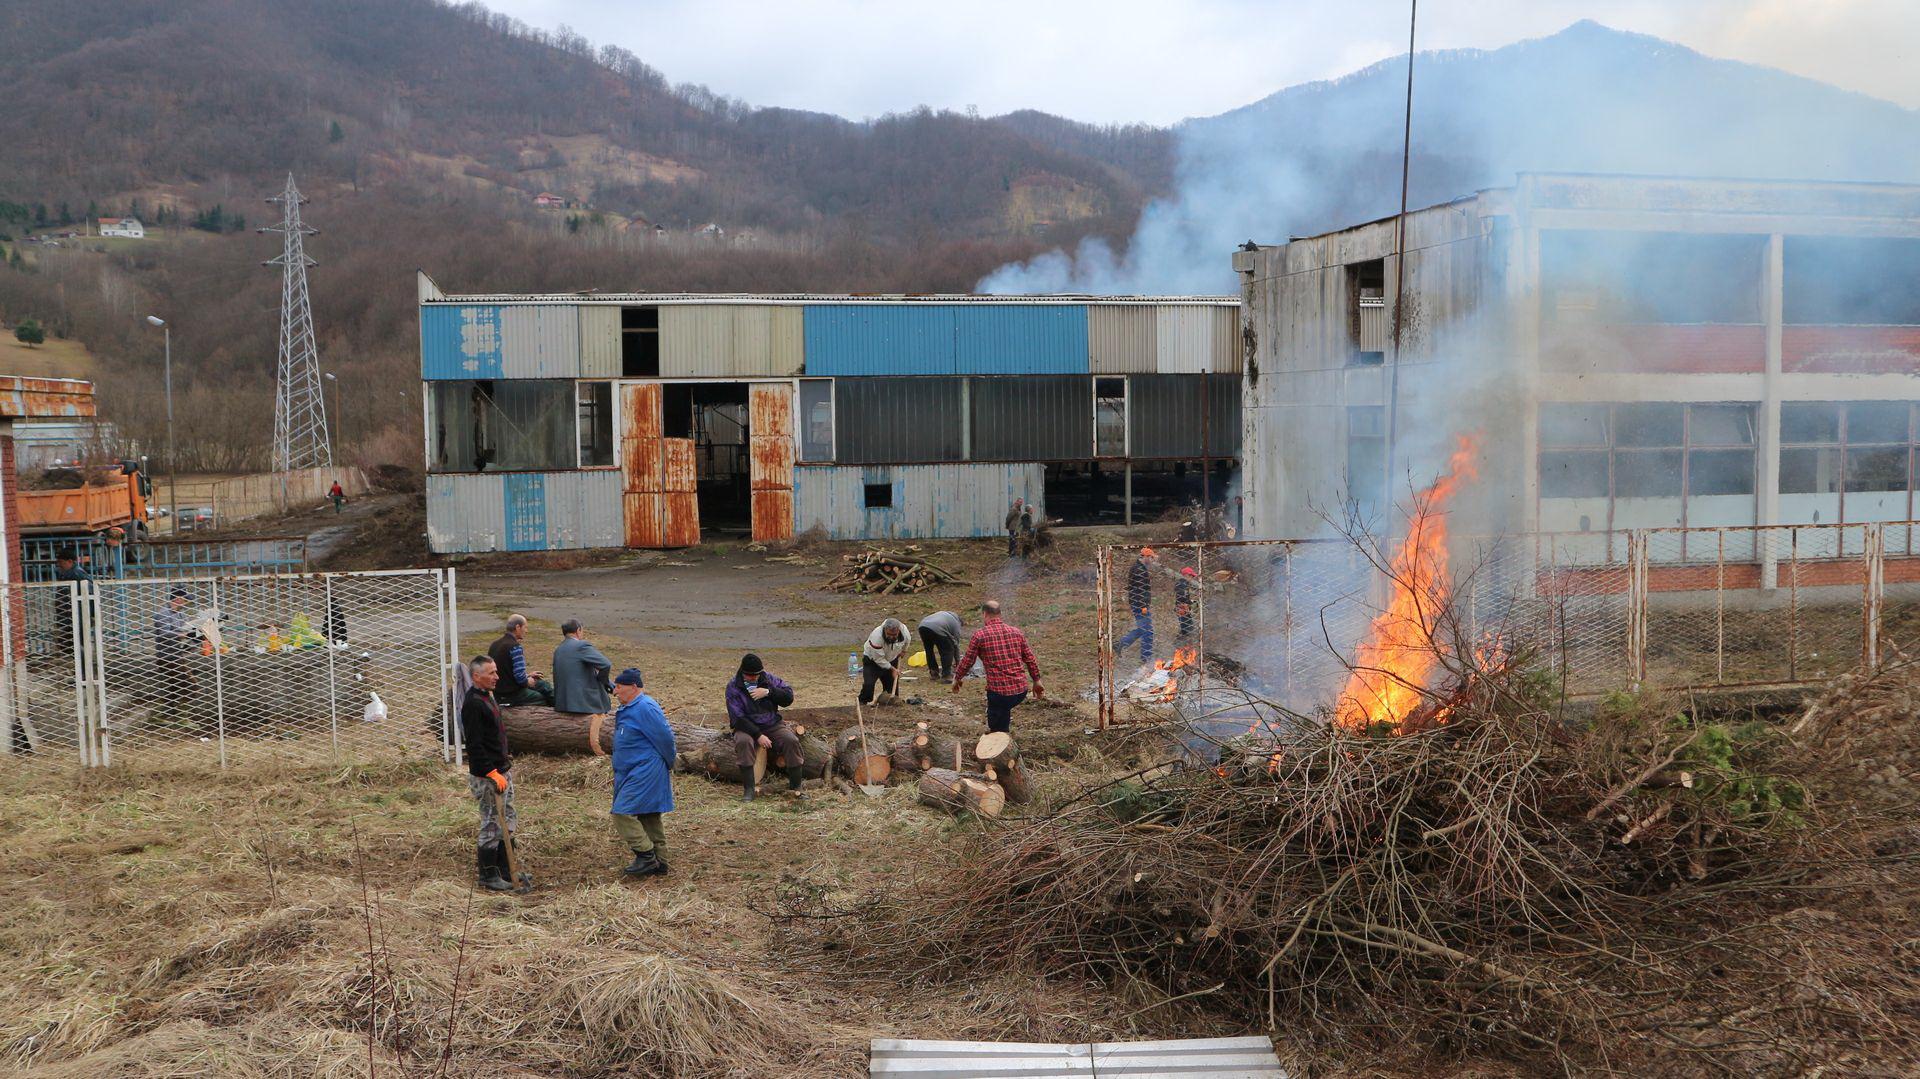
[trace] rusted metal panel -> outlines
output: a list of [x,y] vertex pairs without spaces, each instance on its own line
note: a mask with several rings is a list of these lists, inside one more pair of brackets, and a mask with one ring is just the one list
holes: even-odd
[[683,547],[698,546],[700,539],[697,494],[690,491],[682,493],[670,493],[660,496],[662,505],[660,547]]
[[579,373],[581,378],[618,378],[622,372],[621,310],[615,306],[601,305],[584,305],[579,308]]
[[631,493],[658,493],[663,490],[664,470],[662,439],[657,438],[630,438],[622,441],[622,489]]
[[1095,305],[1088,308],[1090,369],[1095,374],[1150,373],[1156,371],[1157,342],[1155,308],[1146,304]]
[[749,389],[749,430],[753,436],[777,436],[791,439],[793,432],[792,416],[793,406],[793,390],[788,384],[753,384]]
[[84,418],[96,416],[94,389],[91,381],[6,375],[0,377],[0,416],[8,418]]
[[623,385],[620,392],[621,430],[623,438],[659,438],[662,434],[662,386],[658,383],[637,383]]
[[750,481],[752,491],[791,489],[793,483],[794,449],[792,439],[785,437],[756,435],[750,436]]
[[773,490],[755,490],[751,493],[752,539],[757,542],[774,542],[788,540],[793,537],[793,491],[785,489]]
[[693,439],[665,438],[660,440],[663,445],[663,468],[662,491],[672,494],[691,493],[697,491],[697,479],[695,445]]
[[626,547],[652,549],[662,547],[663,502],[664,496],[657,493],[629,493],[623,495],[625,542]]

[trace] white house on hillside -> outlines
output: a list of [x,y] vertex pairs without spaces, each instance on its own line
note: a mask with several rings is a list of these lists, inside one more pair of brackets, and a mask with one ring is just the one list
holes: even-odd
[[103,218],[98,219],[99,235],[103,237],[145,238],[144,225],[137,219],[132,217],[116,218]]

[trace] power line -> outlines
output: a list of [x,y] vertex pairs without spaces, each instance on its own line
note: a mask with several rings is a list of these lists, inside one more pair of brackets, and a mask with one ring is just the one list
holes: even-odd
[[304,237],[318,232],[301,222],[300,207],[303,202],[290,172],[282,195],[265,200],[282,207],[282,224],[259,229],[261,233],[278,232],[284,237],[281,256],[262,264],[282,266],[283,278],[275,405],[274,468],[280,471],[333,465],[310,303],[306,270],[317,263],[304,254]]

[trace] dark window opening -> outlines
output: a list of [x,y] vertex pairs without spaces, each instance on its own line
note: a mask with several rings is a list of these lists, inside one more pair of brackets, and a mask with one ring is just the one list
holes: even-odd
[[577,383],[578,401],[579,462],[581,467],[610,467],[615,463],[613,439],[614,417],[612,386],[609,381]]
[[1540,235],[1540,273],[1544,315],[1548,320],[1672,324],[1759,324],[1766,236],[1548,229]]
[[1789,324],[1836,325],[1920,325],[1920,238],[1886,238],[1787,236],[1784,241],[1783,287],[1784,319]]
[[1127,406],[1126,397],[1127,382],[1123,377],[1101,377],[1094,380],[1094,455],[1098,457],[1122,457],[1126,455]]
[[892,508],[893,503],[893,487],[890,483],[864,484],[864,506],[868,509]]
[[694,430],[694,385],[690,383],[668,383],[662,385],[662,435],[669,438],[692,438]]
[[621,313],[622,375],[631,378],[644,378],[659,377],[660,371],[659,309],[655,307],[623,307]]
[[1364,350],[1353,353],[1352,366],[1384,366],[1385,360],[1385,352],[1377,350]]
[[[1385,295],[1385,263],[1383,259],[1375,259],[1346,266],[1349,301],[1348,308],[1350,337],[1361,356],[1374,352],[1384,352],[1390,331]],[[1350,361],[1357,365],[1367,363],[1363,358]]]

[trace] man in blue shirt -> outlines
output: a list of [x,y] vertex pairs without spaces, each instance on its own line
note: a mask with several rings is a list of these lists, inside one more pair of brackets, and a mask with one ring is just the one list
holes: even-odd
[[642,692],[642,672],[632,667],[624,669],[614,680],[614,694],[620,705],[616,713],[612,756],[613,786],[612,815],[617,832],[634,854],[634,861],[622,870],[625,875],[638,878],[668,872],[668,866],[661,855],[665,842],[662,815],[673,810],[670,774],[677,754],[674,736],[661,709],[653,699]]

